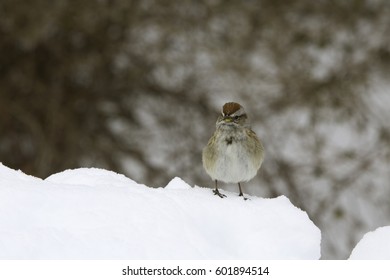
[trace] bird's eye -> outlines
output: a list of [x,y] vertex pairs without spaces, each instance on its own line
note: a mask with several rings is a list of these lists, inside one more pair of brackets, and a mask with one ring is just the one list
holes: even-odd
[[240,117],[238,116],[234,116],[234,120],[239,120]]

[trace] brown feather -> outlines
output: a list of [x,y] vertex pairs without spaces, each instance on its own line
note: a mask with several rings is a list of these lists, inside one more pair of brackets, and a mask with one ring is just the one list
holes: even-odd
[[233,102],[229,102],[225,104],[224,103],[222,111],[223,115],[228,116],[233,114],[238,111],[241,107],[241,105],[237,103]]

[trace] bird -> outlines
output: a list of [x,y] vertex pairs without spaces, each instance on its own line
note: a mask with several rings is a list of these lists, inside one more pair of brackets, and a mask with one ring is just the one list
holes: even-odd
[[216,122],[216,127],[215,131],[202,151],[202,160],[203,166],[206,172],[215,182],[214,194],[222,198],[227,196],[219,192],[218,185],[218,181],[229,183],[238,183],[239,195],[245,199],[240,183],[249,181],[256,175],[262,164],[264,159],[264,148],[262,142],[257,136],[255,132],[251,129],[248,117],[244,109],[239,103],[233,102],[228,102],[223,105],[221,113]]

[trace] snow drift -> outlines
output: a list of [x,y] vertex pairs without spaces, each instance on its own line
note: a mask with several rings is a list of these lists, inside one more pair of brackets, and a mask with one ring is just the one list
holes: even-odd
[[222,199],[213,195],[211,189],[190,186],[179,178],[175,178],[164,188],[155,189],[139,184],[124,176],[113,172],[95,168],[68,170],[51,176],[44,180],[26,175],[21,172],[10,169],[0,163],[0,259],[319,259],[321,234],[319,230],[308,217],[306,213],[292,205],[284,195],[274,199],[266,199],[248,196],[250,200],[245,201],[234,193],[224,192],[228,198]]
[[381,227],[372,232],[369,232],[364,235],[361,241],[357,244],[353,250],[349,259],[354,260],[390,260],[390,226],[384,226],[386,227]]

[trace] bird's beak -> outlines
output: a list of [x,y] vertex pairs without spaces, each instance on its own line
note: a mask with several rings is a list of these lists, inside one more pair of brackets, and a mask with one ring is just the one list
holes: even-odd
[[224,119],[224,122],[229,123],[233,121],[233,118],[229,116],[225,116],[227,117],[224,117],[223,121]]

